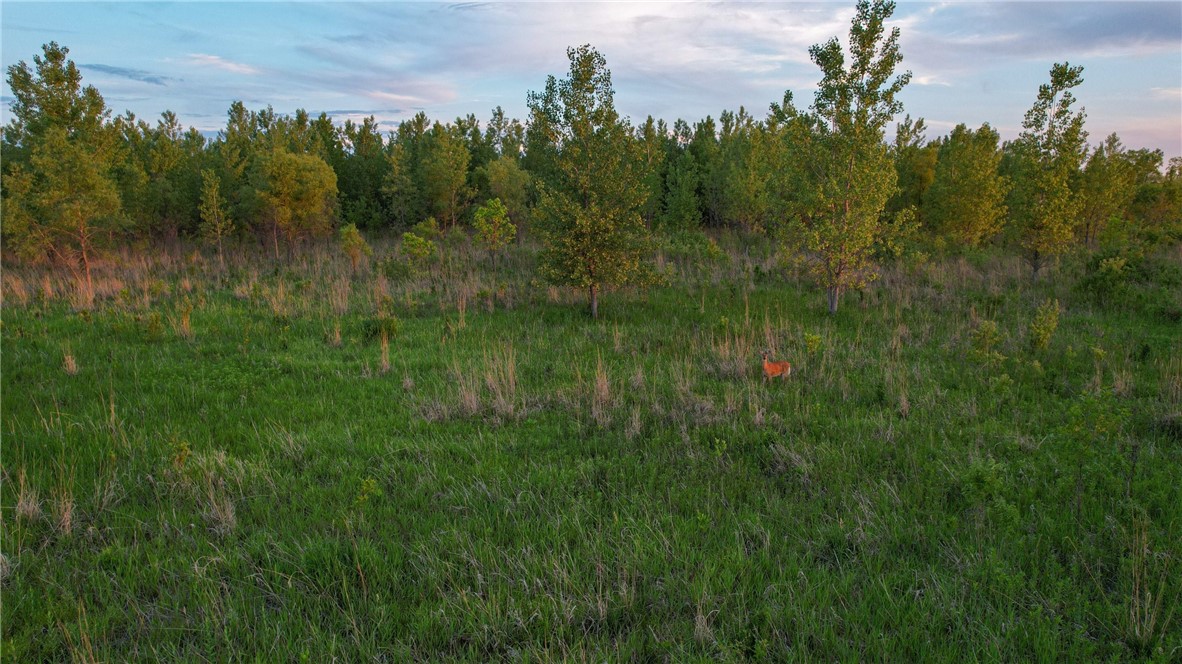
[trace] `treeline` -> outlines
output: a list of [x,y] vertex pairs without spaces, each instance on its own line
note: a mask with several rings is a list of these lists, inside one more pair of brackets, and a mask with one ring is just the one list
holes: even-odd
[[114,117],[97,90],[83,81],[66,48],[50,42],[33,61],[8,67],[13,119],[3,130],[3,239],[9,255],[62,262],[87,282],[94,258],[115,245],[202,237],[218,248],[232,238],[254,237],[277,259],[312,238],[358,229],[404,231],[432,218],[441,230],[471,227],[478,211],[495,199],[504,221],[543,244],[542,270],[551,281],[589,289],[593,309],[599,287],[633,281],[644,271],[644,253],[660,233],[725,228],[774,235],[809,264],[835,310],[841,292],[873,278],[875,261],[907,251],[955,252],[995,242],[1022,252],[1036,273],[1048,260],[1074,247],[1145,246],[1182,240],[1182,159],[1163,164],[1162,150],[1127,150],[1115,134],[1091,147],[1071,90],[1082,82],[1082,68],[1056,64],[1025,118],[1021,138],[1003,144],[995,128],[958,126],[947,135],[928,138],[924,120],[906,116],[890,141],[885,129],[903,110],[896,97],[911,75],[894,73],[899,61],[898,30],[885,31],[893,3],[861,1],[851,30],[849,65],[836,38],[809,51],[824,75],[810,109],[796,109],[789,93],[760,119],[742,108],[694,122],[647,119],[635,126],[615,112],[610,73],[603,56],[588,46],[570,50],[570,75],[529,94],[529,117],[523,123],[497,108],[485,122],[472,115],[441,123],[420,113],[385,135],[373,118],[337,125],[327,116],[230,106],[225,127],[211,141],[167,111],[153,124],[127,113]]

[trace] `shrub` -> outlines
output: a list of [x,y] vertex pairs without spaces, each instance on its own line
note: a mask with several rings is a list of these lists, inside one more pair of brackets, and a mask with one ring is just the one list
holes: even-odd
[[1038,351],[1045,350],[1049,345],[1051,338],[1058,327],[1060,308],[1058,300],[1047,299],[1039,308],[1030,324],[1029,331],[1030,344],[1033,350]]
[[349,224],[340,228],[339,235],[339,240],[342,249],[350,259],[352,270],[356,271],[359,262],[362,256],[372,256],[372,249],[358,230],[355,224]]
[[438,247],[436,243],[413,232],[407,232],[402,235],[401,253],[409,266],[412,272],[417,273],[423,271],[429,263],[433,262],[438,256]]

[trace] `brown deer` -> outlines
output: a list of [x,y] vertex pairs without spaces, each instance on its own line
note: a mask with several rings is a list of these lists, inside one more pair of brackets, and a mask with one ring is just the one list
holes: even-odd
[[763,363],[764,383],[776,377],[786,379],[791,375],[792,367],[790,363],[786,361],[779,361],[775,362],[769,361],[769,351],[763,351],[762,356]]

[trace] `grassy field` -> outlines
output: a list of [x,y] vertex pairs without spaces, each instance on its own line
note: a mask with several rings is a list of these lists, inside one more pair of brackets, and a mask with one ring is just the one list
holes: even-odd
[[[434,661],[445,660],[834,661],[1178,661],[1182,656],[1182,284],[1182,253],[1174,251],[1115,281],[1070,260],[1035,283],[1018,260],[989,256],[896,267],[829,317],[822,294],[768,252],[727,237],[720,255],[691,242],[666,248],[660,264],[670,283],[644,292],[607,293],[593,322],[578,294],[531,284],[531,252],[519,249],[497,267],[466,247],[452,248],[447,266],[416,277],[381,259],[352,275],[348,260],[323,247],[281,264],[235,255],[226,267],[193,253],[126,257],[102,270],[92,304],[63,275],[7,265],[2,280],[2,652],[4,661]],[[795,365],[791,380],[763,384],[759,357],[763,348]]]

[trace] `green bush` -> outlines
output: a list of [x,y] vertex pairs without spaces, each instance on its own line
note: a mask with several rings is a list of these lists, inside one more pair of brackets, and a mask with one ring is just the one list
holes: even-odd
[[1029,337],[1032,350],[1041,351],[1049,347],[1050,341],[1058,326],[1060,309],[1058,300],[1047,299],[1039,308],[1030,324],[1029,331]]

